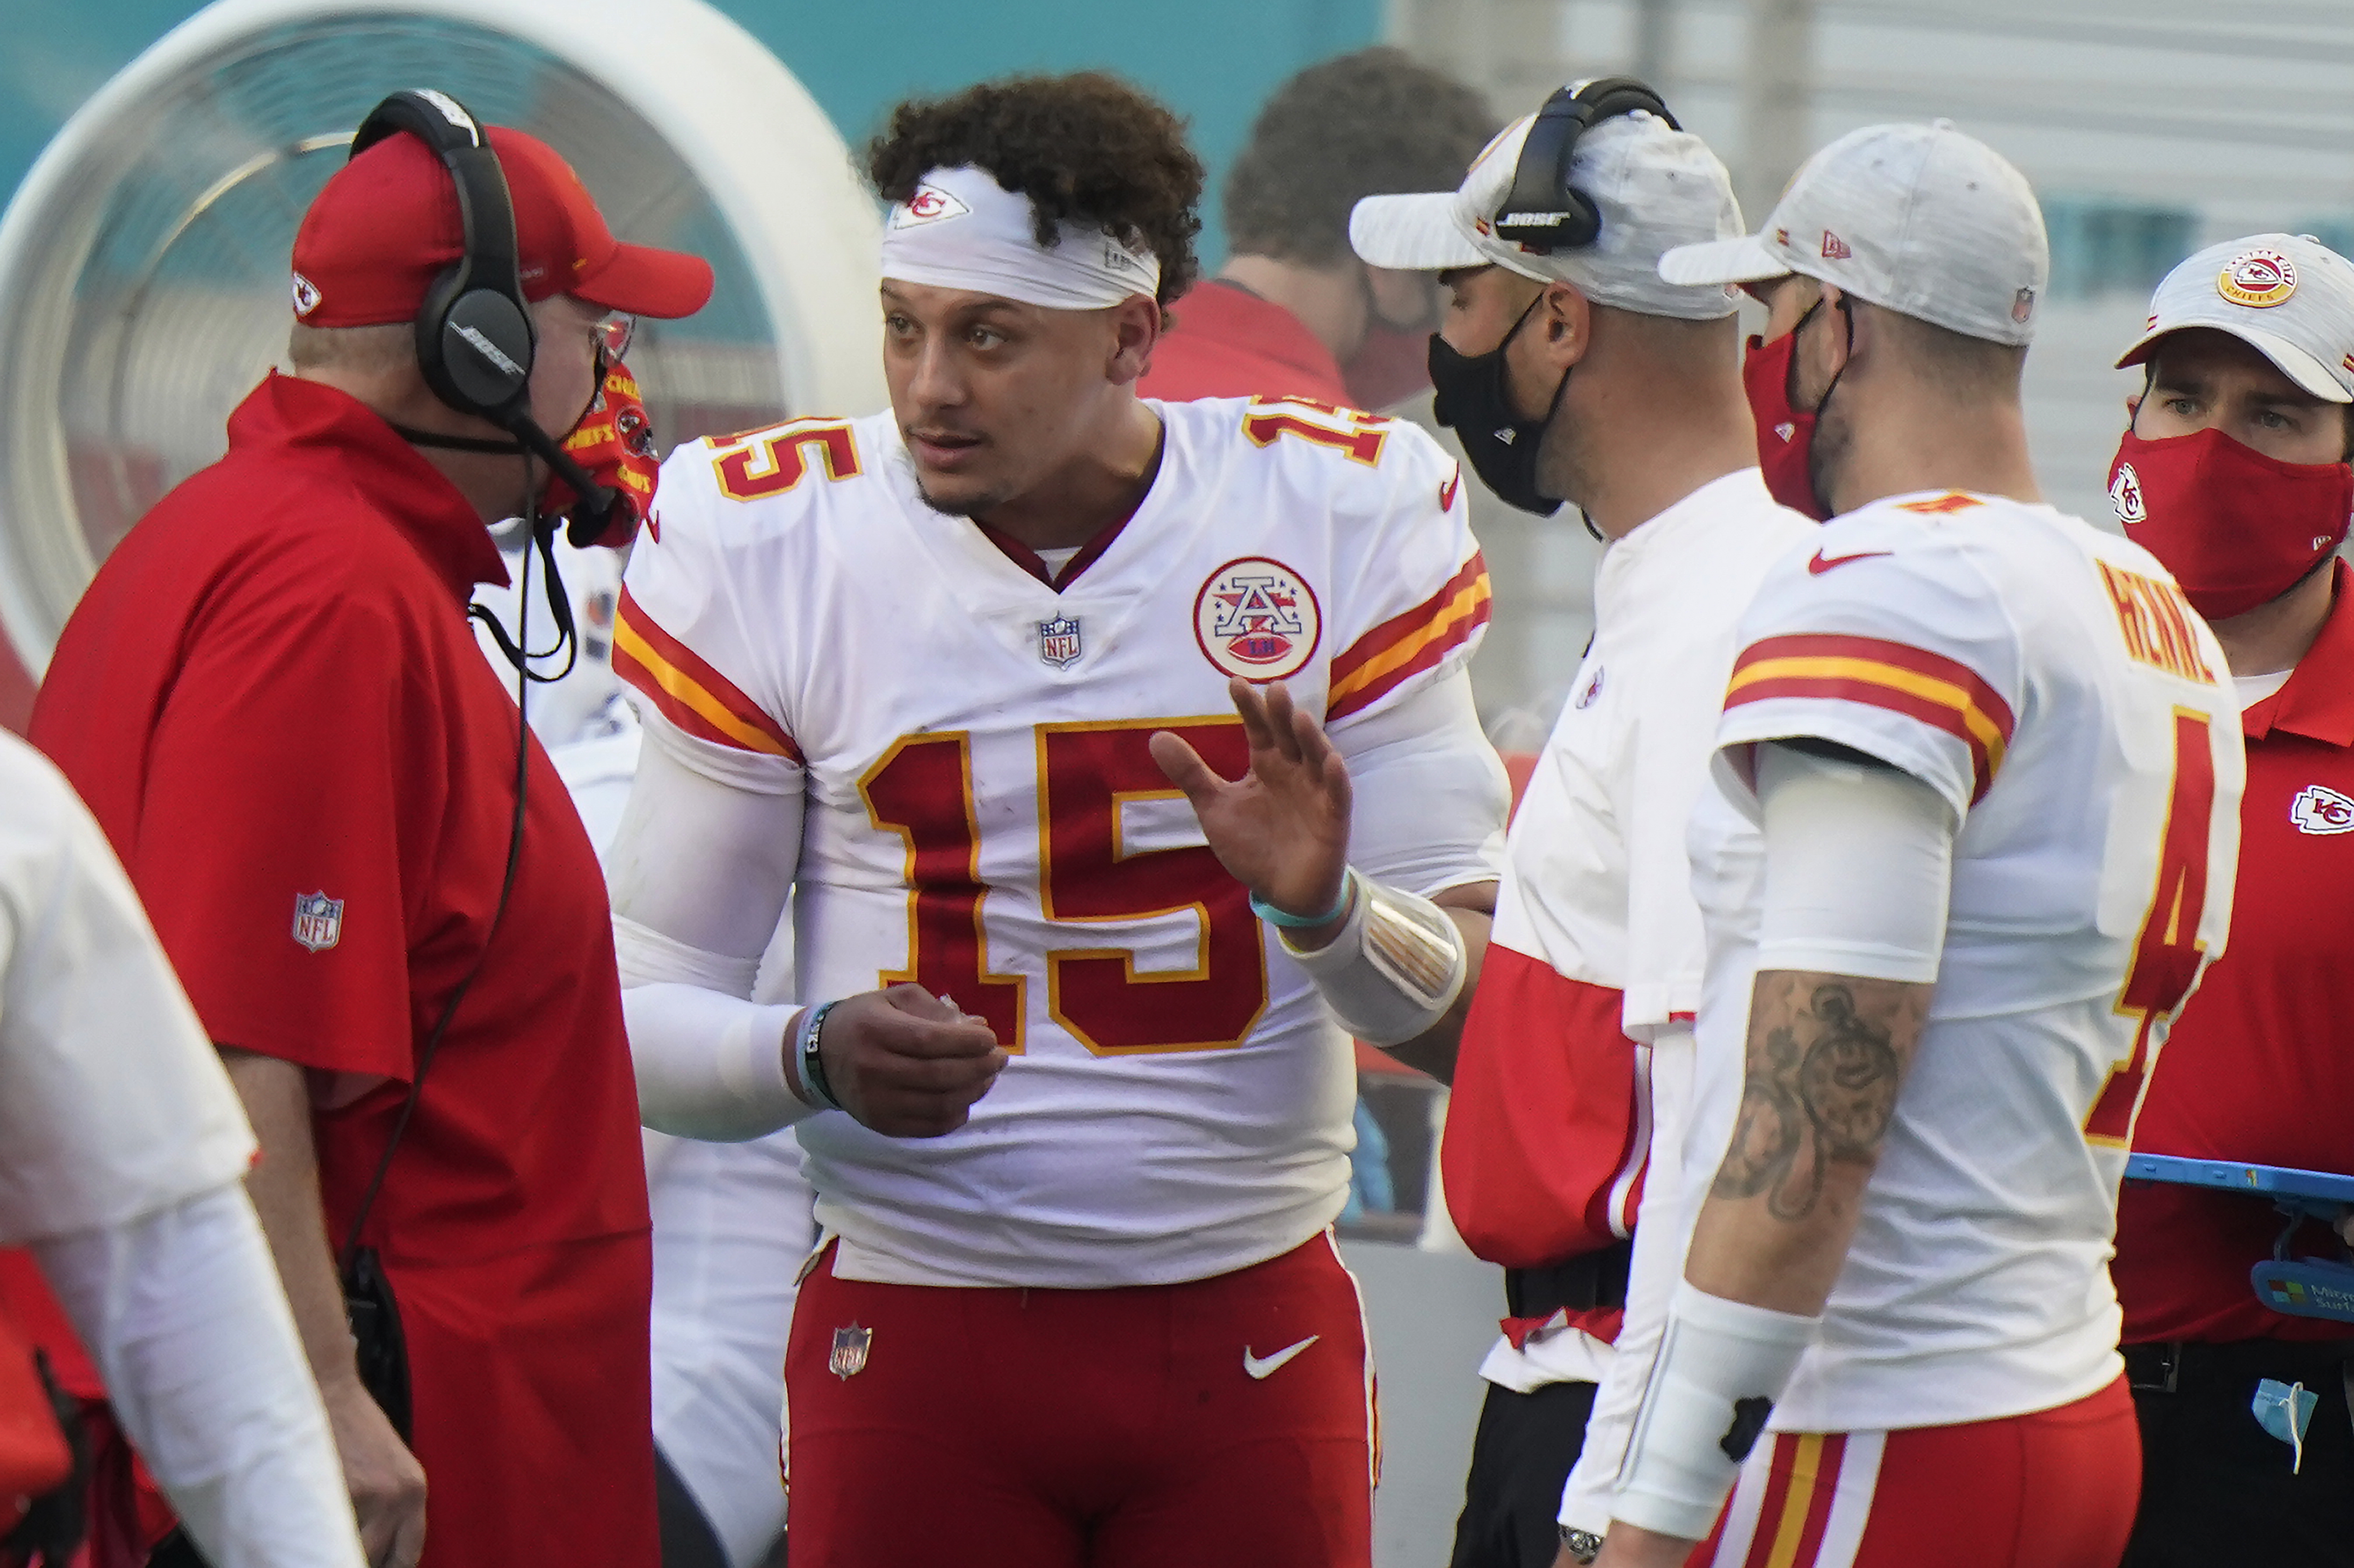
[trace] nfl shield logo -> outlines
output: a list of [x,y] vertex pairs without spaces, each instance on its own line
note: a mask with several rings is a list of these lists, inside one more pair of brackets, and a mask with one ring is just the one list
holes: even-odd
[[848,1327],[836,1329],[828,1369],[837,1377],[845,1381],[864,1369],[867,1361],[873,1331],[854,1323]]
[[293,939],[311,952],[318,952],[335,947],[339,941],[344,901],[328,897],[323,891],[296,897],[292,930]]
[[1066,668],[1079,658],[1082,652],[1080,624],[1075,618],[1059,617],[1038,624],[1040,657],[1042,661],[1058,669]]

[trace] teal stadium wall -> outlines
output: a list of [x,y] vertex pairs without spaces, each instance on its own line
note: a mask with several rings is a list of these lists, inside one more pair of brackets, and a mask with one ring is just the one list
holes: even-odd
[[[804,4],[776,0],[721,0],[720,6],[785,61],[853,144],[873,130],[891,103],[911,92],[941,90],[1010,70],[1106,68],[1123,74],[1162,98],[1192,122],[1196,146],[1216,177],[1238,151],[1257,108],[1277,83],[1308,63],[1377,41],[1383,25],[1383,0],[1185,0],[1161,6],[1124,0],[871,0],[865,4]],[[90,92],[164,32],[200,7],[176,0],[0,0],[0,190],[13,191],[41,148]],[[1205,209],[1204,258],[1223,255],[1214,189]]]

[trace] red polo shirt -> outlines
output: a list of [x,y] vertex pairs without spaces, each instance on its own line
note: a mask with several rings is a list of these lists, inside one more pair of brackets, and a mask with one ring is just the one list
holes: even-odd
[[1328,348],[1290,312],[1230,282],[1213,279],[1190,290],[1170,307],[1174,324],[1158,340],[1147,372],[1136,387],[1140,396],[1171,401],[1212,397],[1298,396],[1345,407],[1352,402],[1340,367]]
[[[2279,692],[2244,715],[2248,769],[2240,859],[2228,951],[2207,972],[2159,1055],[2135,1129],[2137,1151],[2354,1173],[2354,963],[2348,951],[2354,923],[2354,601],[2348,566],[2334,567],[2335,603],[2321,634]],[[2122,1191],[2114,1276],[2125,1312],[2124,1341],[2345,1339],[2346,1325],[2275,1314],[2250,1288],[2250,1269],[2269,1256],[2284,1220],[2264,1199],[2128,1181]],[[2298,1253],[2335,1256],[2336,1238],[2308,1221]]]
[[65,630],[35,709],[31,733],[79,788],[123,861],[200,1015],[216,1041],[313,1068],[315,1131],[331,1245],[340,1246],[429,1030],[478,952],[484,961],[442,1044],[364,1238],[382,1250],[399,1306],[414,1383],[416,1448],[432,1491],[427,1568],[656,1563],[648,1377],[649,1225],[636,1107],[605,890],[593,853],[555,768],[533,740],[520,871],[495,935],[488,931],[506,864],[514,800],[517,710],[478,650],[463,608],[473,583],[506,579],[483,523],[457,491],[365,406],[321,384],[272,376],[231,416],[229,453],[160,501],[107,560]]

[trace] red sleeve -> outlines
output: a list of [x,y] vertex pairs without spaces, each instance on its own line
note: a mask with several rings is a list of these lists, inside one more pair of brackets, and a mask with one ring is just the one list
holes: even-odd
[[319,1069],[407,1079],[412,1049],[403,830],[429,854],[422,829],[442,814],[445,773],[417,720],[433,710],[414,685],[426,678],[430,655],[391,596],[348,569],[292,584],[271,572],[239,587],[200,619],[155,725],[130,870],[157,932],[213,1040]]

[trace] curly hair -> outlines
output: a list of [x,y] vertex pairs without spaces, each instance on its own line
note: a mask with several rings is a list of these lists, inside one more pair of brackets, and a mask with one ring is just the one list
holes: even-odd
[[1351,209],[1364,196],[1453,190],[1501,123],[1480,94],[1452,77],[1417,63],[1403,51],[1387,46],[1359,50],[1311,66],[1285,82],[1264,105],[1225,185],[1222,210],[1233,251],[1312,265],[1328,265],[1347,257]]
[[1163,105],[1109,73],[1087,71],[1061,76],[1023,75],[978,84],[948,97],[903,101],[865,150],[868,177],[882,198],[895,204],[909,199],[922,176],[935,168],[973,166],[989,172],[1002,189],[1029,197],[1040,245],[1053,244],[1063,220],[1098,227],[1124,244],[1150,250],[1161,266],[1157,299],[1164,307],[1192,286],[1199,269],[1194,249],[1204,169],[1186,142],[1184,122]]

